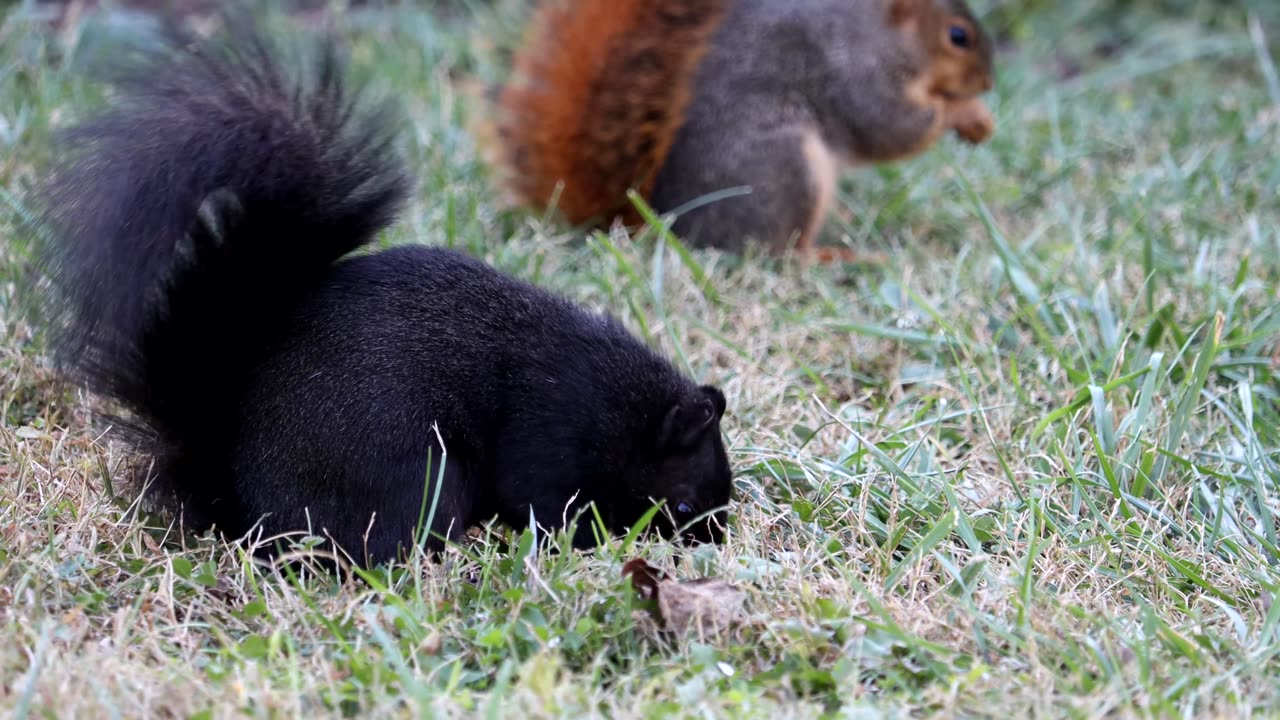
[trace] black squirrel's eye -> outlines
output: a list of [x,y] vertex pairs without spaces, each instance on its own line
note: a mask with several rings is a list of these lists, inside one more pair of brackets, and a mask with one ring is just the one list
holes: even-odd
[[677,512],[684,514],[692,514],[693,510],[691,506],[685,502],[680,502],[677,506]]
[[949,38],[952,44],[958,47],[965,48],[969,47],[970,43],[970,39],[969,34],[966,29],[958,25],[952,25],[949,29]]

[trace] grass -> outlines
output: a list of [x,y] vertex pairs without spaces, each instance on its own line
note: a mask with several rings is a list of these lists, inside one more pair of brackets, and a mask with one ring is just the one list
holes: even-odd
[[[727,430],[739,491],[728,544],[694,551],[617,541],[595,553],[531,554],[529,537],[481,534],[440,561],[376,572],[365,581],[268,573],[213,539],[182,539],[129,513],[128,457],[90,428],[93,404],[53,383],[37,334],[16,310],[24,201],[50,152],[49,131],[96,104],[102,91],[85,76],[111,38],[91,17],[82,32],[46,33],[12,9],[0,32],[0,280],[0,712],[12,717],[271,717],[296,715],[877,717],[881,716],[1228,717],[1273,713],[1280,704],[1280,542],[1280,88],[1276,68],[1280,26],[1269,3],[1131,2],[1006,2],[990,18],[1007,32],[993,104],[1001,126],[990,144],[971,150],[950,139],[916,161],[849,174],[830,239],[886,259],[860,267],[811,269],[675,248],[654,238],[572,234],[542,219],[498,209],[466,128],[466,77],[499,77],[489,48],[517,27],[516,1],[439,18],[413,7],[354,16],[346,22],[359,70],[402,100],[409,119],[402,147],[420,174],[419,192],[389,241],[456,245],[508,271],[615,313],[700,380],[721,384],[731,402]],[[672,638],[656,633],[618,570],[637,555],[684,578],[725,577],[747,592],[749,620],[729,638]]]

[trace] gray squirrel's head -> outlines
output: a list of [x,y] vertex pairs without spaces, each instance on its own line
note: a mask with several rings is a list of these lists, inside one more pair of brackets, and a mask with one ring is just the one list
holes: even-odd
[[964,0],[889,0],[889,22],[917,40],[920,50],[928,57],[927,66],[931,76],[932,91],[951,100],[960,100],[978,96],[990,90],[994,83],[994,48],[990,37]]

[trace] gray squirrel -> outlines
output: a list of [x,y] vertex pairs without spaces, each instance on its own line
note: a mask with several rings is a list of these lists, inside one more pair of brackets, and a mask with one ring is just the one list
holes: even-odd
[[691,244],[741,251],[754,241],[776,255],[790,251],[826,263],[854,258],[842,249],[816,245],[843,166],[893,162],[925,151],[951,130],[969,144],[986,141],[995,123],[980,96],[993,87],[993,45],[964,0],[539,0],[525,42],[516,51],[510,80],[496,91],[492,122],[477,127],[499,183],[511,202],[541,212],[551,200],[570,224],[608,224],[618,217],[633,225],[641,221],[626,192],[635,189],[661,214],[681,210],[672,229]]

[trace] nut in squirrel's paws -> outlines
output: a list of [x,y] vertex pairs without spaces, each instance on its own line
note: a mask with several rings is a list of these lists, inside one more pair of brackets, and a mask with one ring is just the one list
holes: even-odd
[[977,144],[986,140],[993,134],[995,127],[995,121],[990,111],[980,99],[973,98],[968,100],[950,104],[947,109],[950,124],[960,138],[971,144]]

